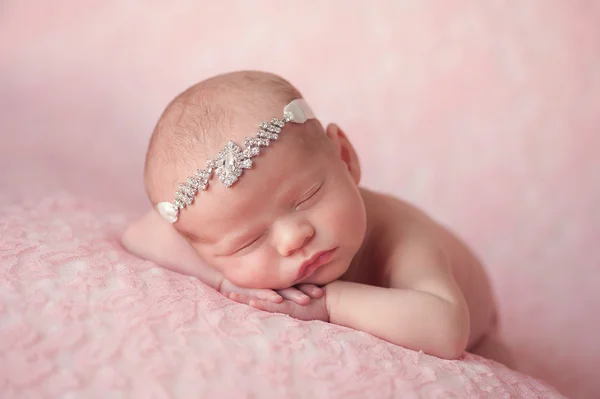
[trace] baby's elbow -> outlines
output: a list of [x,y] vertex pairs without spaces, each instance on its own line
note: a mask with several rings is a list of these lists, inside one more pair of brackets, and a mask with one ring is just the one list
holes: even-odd
[[128,251],[131,252],[135,242],[135,233],[133,230],[132,226],[129,226],[122,234],[120,238],[120,242],[122,247]]
[[441,358],[452,360],[459,358],[465,351],[468,344],[470,332],[470,325],[468,311],[461,309],[456,309],[447,316],[449,316],[445,323],[446,325],[441,329],[444,333],[440,336],[435,355]]
[[136,225],[131,225],[124,231],[120,239],[121,246],[129,252],[137,256],[140,256],[140,234]]
[[454,339],[447,339],[444,343],[439,346],[437,356],[444,359],[450,360],[454,360],[459,358],[466,350],[468,337],[465,339],[461,337]]

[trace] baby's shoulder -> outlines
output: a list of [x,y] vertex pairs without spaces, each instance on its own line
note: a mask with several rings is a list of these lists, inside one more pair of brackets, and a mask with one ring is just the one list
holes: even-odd
[[437,225],[425,212],[413,205],[403,200],[388,194],[380,193],[369,190],[361,189],[366,209],[368,230],[366,240],[368,242],[366,246],[381,255],[383,259],[388,259],[403,249],[416,246],[423,247],[435,245],[435,240]]
[[372,230],[381,232],[385,234],[412,234],[418,232],[425,232],[431,229],[434,222],[424,211],[406,201],[389,194],[381,193],[365,189],[361,189],[361,193],[364,201],[367,217],[368,225]]
[[444,281],[448,277],[445,272],[447,260],[444,248],[440,241],[440,226],[423,211],[405,201],[390,195],[369,191],[364,193],[369,229],[367,247],[377,254],[377,264],[380,269],[382,280],[380,284],[385,286],[406,287],[425,281],[437,280]]

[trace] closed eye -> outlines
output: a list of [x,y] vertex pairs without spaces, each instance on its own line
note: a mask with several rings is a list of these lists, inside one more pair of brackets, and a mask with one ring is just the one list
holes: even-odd
[[264,234],[261,234],[261,235],[253,239],[245,244],[234,252],[236,254],[240,252],[249,248],[255,244],[262,238]]
[[323,185],[323,183],[322,183],[314,189],[306,198],[300,201],[296,207],[297,210],[301,205],[305,207],[309,206],[312,201],[310,201],[316,198],[316,194],[320,191]]

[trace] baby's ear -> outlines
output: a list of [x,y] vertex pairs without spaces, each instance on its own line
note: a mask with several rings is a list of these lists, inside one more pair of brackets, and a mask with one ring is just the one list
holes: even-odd
[[329,124],[326,129],[326,135],[332,142],[337,153],[341,159],[347,166],[348,170],[356,184],[359,184],[361,176],[361,172],[359,160],[355,150],[345,134],[337,124]]

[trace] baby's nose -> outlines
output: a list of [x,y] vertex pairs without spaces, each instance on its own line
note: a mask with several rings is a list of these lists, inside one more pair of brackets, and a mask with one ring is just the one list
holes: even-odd
[[283,256],[289,256],[306,245],[314,235],[314,230],[310,224],[306,223],[301,223],[303,224],[289,225],[280,230],[277,245],[278,252]]

